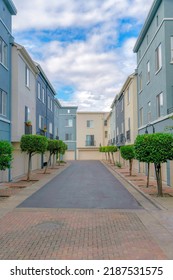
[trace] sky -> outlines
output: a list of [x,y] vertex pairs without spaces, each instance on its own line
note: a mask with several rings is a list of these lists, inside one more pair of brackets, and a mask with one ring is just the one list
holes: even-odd
[[128,76],[134,72],[136,68],[136,54],[133,53],[133,48],[152,4],[152,0],[50,0],[13,0],[18,12],[13,18],[13,35],[16,42],[24,46],[34,61],[38,62],[57,93],[56,97],[63,106],[78,106],[78,111],[109,111],[114,98],[120,91]]

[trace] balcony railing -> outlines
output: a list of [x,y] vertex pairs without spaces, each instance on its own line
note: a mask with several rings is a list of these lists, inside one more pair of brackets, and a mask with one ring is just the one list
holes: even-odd
[[85,146],[96,146],[96,142],[94,140],[90,140],[85,142]]
[[25,122],[24,124],[25,134],[28,134],[26,135],[31,134],[32,134],[32,125],[27,125]]

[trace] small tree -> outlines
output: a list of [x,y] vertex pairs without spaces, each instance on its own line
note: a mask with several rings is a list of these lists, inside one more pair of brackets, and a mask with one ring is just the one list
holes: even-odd
[[45,136],[35,135],[24,135],[21,137],[20,146],[22,152],[26,152],[28,155],[28,167],[27,178],[28,182],[30,180],[31,166],[31,162],[32,156],[33,156],[38,153],[41,154],[45,152],[48,144],[47,139]]
[[106,147],[105,146],[101,146],[99,149],[100,152],[105,153],[106,161],[107,159]]
[[9,169],[11,164],[12,158],[12,153],[13,149],[11,144],[7,141],[0,141],[0,170],[4,170]]
[[112,156],[112,160],[114,165],[115,165],[114,154],[116,151],[117,153],[117,147],[115,146],[108,146],[108,148]]
[[49,158],[47,164],[45,168],[44,173],[46,173],[48,165],[50,165],[51,161],[51,158],[53,154],[53,165],[52,165],[54,168],[54,163],[55,159],[54,159],[57,152],[59,148],[59,140],[48,139],[48,142],[47,149],[49,152]]
[[156,133],[154,134],[150,134],[138,135],[135,141],[135,146],[134,144],[136,159],[137,159],[141,162],[154,163],[156,176],[158,193],[158,196],[163,196],[162,187],[161,165],[161,163],[167,162],[167,160],[172,160],[173,158],[173,135],[168,133]]
[[62,155],[63,156],[68,148],[68,146],[61,140],[59,140],[59,144],[58,145],[59,147],[57,153],[57,160],[59,157],[59,166],[60,164],[60,155]]
[[133,160],[135,157],[134,145],[124,145],[126,146],[121,146],[120,151],[122,158],[126,160],[129,160],[129,174],[131,177],[132,173],[132,168]]

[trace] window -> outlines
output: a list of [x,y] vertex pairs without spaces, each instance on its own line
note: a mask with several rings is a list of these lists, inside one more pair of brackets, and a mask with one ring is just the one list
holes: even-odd
[[157,48],[155,52],[156,56],[156,72],[160,70],[162,66],[162,57],[161,44],[157,47]]
[[86,146],[95,146],[94,135],[86,135]]
[[52,134],[53,132],[53,126],[51,121],[49,124],[49,133]]
[[73,120],[71,119],[66,119],[66,127],[73,127]]
[[87,127],[89,128],[93,128],[93,120],[87,120]]
[[142,90],[142,71],[139,75],[139,92],[143,91]]
[[0,115],[5,116],[7,116],[7,93],[1,90],[0,91]]
[[69,110],[68,108],[67,113],[70,114],[70,109]]
[[39,82],[38,83],[37,89],[38,91],[38,97],[41,101],[41,86]]
[[30,119],[30,110],[26,105],[25,107],[25,122],[29,121]]
[[160,93],[160,94],[156,96],[156,100],[157,110],[157,117],[160,117],[163,113],[163,92]]
[[72,141],[72,134],[70,133],[66,133],[65,136],[65,140],[68,141]]
[[151,102],[149,101],[147,105],[148,109],[147,118],[148,123],[152,122],[151,121]]
[[107,126],[107,120],[104,120],[104,126]]
[[148,61],[147,64],[147,83],[151,82],[150,81],[150,61]]
[[124,133],[124,123],[122,121],[121,126],[121,133]]
[[108,131],[105,131],[105,138],[108,138]]
[[173,36],[171,36],[171,62],[173,62]]
[[42,102],[45,103],[45,90],[46,89],[42,88]]
[[139,113],[139,125],[142,126],[143,124],[143,108],[144,107],[140,108]]
[[128,130],[130,130],[130,118],[128,118]]
[[53,110],[53,102],[51,98],[50,97],[49,95],[48,98],[48,110],[49,108],[52,112]]
[[7,44],[3,41],[1,37],[0,38],[0,63],[1,63],[5,66],[7,67]]
[[43,130],[44,128],[44,116],[43,118],[40,114],[39,117],[39,128]]
[[130,102],[130,86],[127,90],[127,104],[131,103]]
[[26,65],[25,70],[25,84],[29,89],[30,83],[30,71],[28,67]]

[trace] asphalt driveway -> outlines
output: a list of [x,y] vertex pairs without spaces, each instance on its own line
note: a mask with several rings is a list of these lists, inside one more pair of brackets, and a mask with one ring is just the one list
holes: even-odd
[[142,208],[139,204],[135,199],[119,181],[110,173],[100,161],[74,161],[68,168],[43,187],[38,191],[32,195],[21,204],[17,207],[38,208],[77,208],[90,209],[94,208],[103,209],[140,209]]

